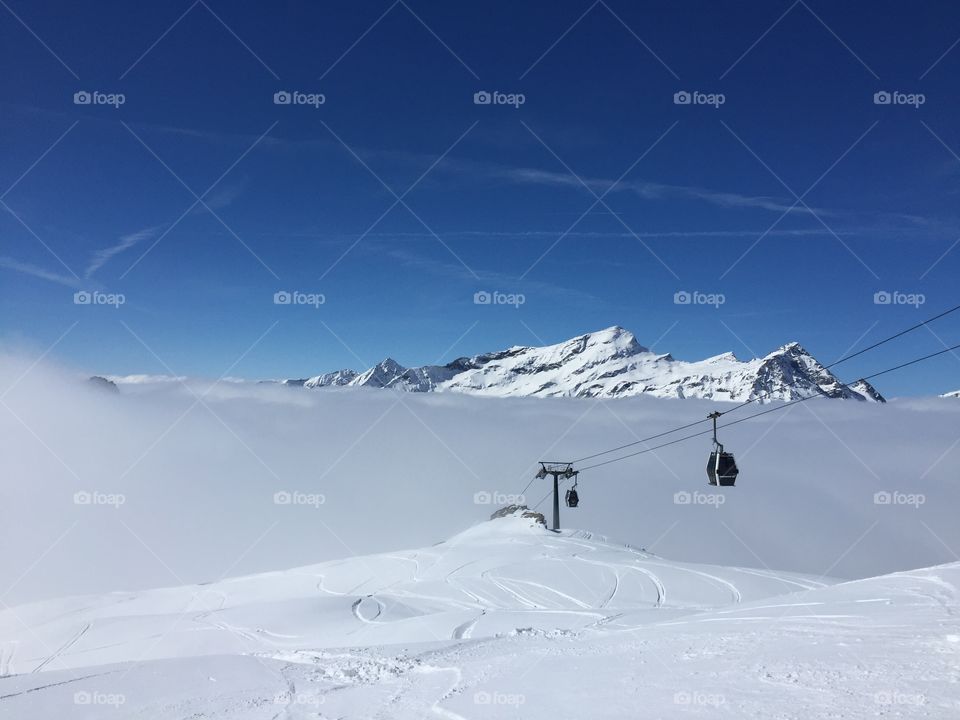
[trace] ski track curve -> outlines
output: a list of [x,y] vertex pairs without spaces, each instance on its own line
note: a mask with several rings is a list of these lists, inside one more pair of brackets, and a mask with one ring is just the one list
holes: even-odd
[[[372,595],[368,595],[357,599],[352,605],[351,609],[354,616],[363,623],[368,624],[378,624],[377,620],[382,614],[385,608],[384,604],[378,599]],[[365,615],[362,611],[362,607],[364,600],[371,600],[376,603],[377,607],[376,613],[372,616]]]
[[630,565],[625,565],[624,568],[635,571],[647,577],[654,584],[657,594],[657,599],[655,603],[655,607],[662,607],[666,600],[667,595],[666,588],[658,575],[647,569],[642,567]]
[[653,572],[643,567],[639,566],[587,559],[579,555],[572,555],[576,559],[589,564],[605,568],[614,574],[616,581],[615,588],[605,602],[601,603],[600,607],[606,607],[616,594],[619,588],[621,578],[618,569],[625,570],[633,570],[643,575],[649,579],[654,586],[657,596],[655,603],[655,607],[661,607],[666,599],[666,589],[661,579]]
[[[522,584],[541,589],[554,594],[574,604],[583,609],[592,609],[592,606],[570,595],[550,586],[537,582],[529,580],[517,579],[505,579],[509,582],[516,584]],[[541,605],[540,609],[544,609]]]
[[662,567],[669,567],[673,569],[682,571],[701,576],[728,588],[731,592],[734,604],[742,602],[742,594],[738,587],[726,579],[701,571],[678,565],[669,566],[662,563],[650,563]]
[[487,612],[484,610],[474,618],[456,627],[452,633],[452,639],[459,640],[470,639],[473,631],[479,621]]
[[453,672],[455,676],[453,684],[432,703],[431,710],[437,715],[448,720],[466,720],[468,719],[441,706],[441,703],[451,697],[459,687],[462,681],[462,670],[458,667],[454,666],[448,667],[440,667],[425,665],[418,668],[416,672],[428,674],[446,672]]
[[730,569],[739,572],[767,579],[778,581],[782,583],[796,586],[806,590],[811,590],[828,586],[824,583],[811,580],[807,582],[802,582],[791,578],[787,578],[779,576],[774,572],[768,572],[757,569],[736,567]]
[[489,581],[495,586],[510,596],[514,597],[519,603],[530,609],[541,610],[545,608],[529,598],[510,588],[499,579],[489,574],[491,570],[485,570],[480,576]]
[[[465,568],[480,561],[477,560],[471,560],[460,565],[447,573],[444,577],[444,582],[455,590],[465,595],[474,601],[476,607],[495,607],[496,604],[463,587],[459,581],[455,581],[454,575]],[[437,562],[441,561],[438,558]]]

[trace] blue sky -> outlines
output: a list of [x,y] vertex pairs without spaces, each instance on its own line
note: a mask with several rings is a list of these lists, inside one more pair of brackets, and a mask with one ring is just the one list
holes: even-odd
[[[341,367],[362,368],[389,355],[406,365],[425,364],[516,344],[550,343],[618,323],[632,330],[643,344],[690,360],[731,350],[744,359],[797,339],[825,362],[957,303],[960,174],[957,78],[960,65],[960,6],[895,2],[556,2],[540,8],[517,3],[386,2],[237,4],[216,0],[155,4],[4,1],[0,36],[5,72],[0,80],[0,339],[94,372],[297,378]],[[846,380],[956,342],[960,319],[949,318],[927,330],[844,367]],[[919,370],[885,377],[879,388],[888,395],[942,392],[960,387],[960,357],[945,356]],[[474,304],[478,290],[524,295],[520,306]],[[324,295],[323,305],[276,305],[277,291]],[[523,105],[473,103],[478,91],[524,94]],[[274,104],[279,91],[324,94],[324,104]],[[124,296],[122,306],[74,304],[80,291]],[[676,292],[723,295],[723,305],[675,304]],[[123,95],[123,104],[74,104],[80,91]],[[722,105],[674,103],[681,91],[723,95]],[[875,304],[875,293],[897,291],[894,304]],[[880,91],[903,93],[890,104],[874,103]]]

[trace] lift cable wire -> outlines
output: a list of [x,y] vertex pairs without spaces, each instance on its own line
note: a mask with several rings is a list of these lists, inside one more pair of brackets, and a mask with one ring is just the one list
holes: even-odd
[[[829,369],[872,350],[929,324],[960,309],[960,304],[896,333],[856,352],[846,355],[823,367]],[[613,448],[576,459],[571,463],[578,463],[651,441],[710,421],[708,417],[660,433]],[[734,412],[750,404],[770,396],[774,393],[770,391],[756,396],[719,414],[724,415]],[[870,378],[860,378],[865,381]],[[706,433],[697,433],[701,435]]]
[[536,475],[534,475],[527,484],[524,488],[519,494],[519,496],[523,497],[532,484],[538,479]]
[[825,367],[828,369],[863,354],[891,341],[911,332],[927,325],[939,319],[960,309],[960,304],[901,331],[858,351],[843,357]]
[[[548,493],[535,504],[532,509],[535,510],[541,505],[553,494],[552,488]],[[567,478],[560,481],[558,488],[562,486],[567,482]]]
[[[591,465],[580,469],[581,472],[660,449],[675,444],[711,433],[712,429],[689,435],[649,448]],[[858,380],[869,380],[950,352],[960,349],[960,343],[947,348],[897,365],[861,378]],[[720,427],[726,427],[741,423],[812,399],[826,397],[821,395],[810,395],[783,404],[724,424]]]

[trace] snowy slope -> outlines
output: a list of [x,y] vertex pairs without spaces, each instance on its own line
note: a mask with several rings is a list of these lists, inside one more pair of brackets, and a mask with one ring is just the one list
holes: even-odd
[[342,371],[295,382],[311,388],[333,385],[367,386],[417,392],[441,391],[493,396],[551,396],[618,397],[646,394],[662,397],[742,401],[760,396],[765,400],[791,400],[812,395],[884,402],[882,396],[864,380],[847,387],[797,343],[790,343],[764,357],[742,362],[730,352],[698,362],[679,361],[667,354],[653,353],[639,344],[631,333],[616,326],[547,347],[520,347],[458,359],[446,365],[407,368],[390,358],[362,373]]
[[0,711],[15,718],[277,718],[653,718],[694,717],[765,718],[956,717],[960,707],[960,563],[841,584],[801,575],[677,563],[582,532],[551,533],[527,519],[512,517],[484,523],[439,545],[188,587],[57,600],[22,606],[1,613]]
[[[301,650],[360,645],[365,646],[488,637],[523,627],[570,630],[670,618],[801,589],[821,588],[832,581],[803,575],[669,562],[649,553],[579,531],[550,532],[534,520],[513,516],[488,521],[431,548],[363,557],[186,587],[68,598],[25,605],[0,614],[2,637],[16,637],[17,653],[6,661],[7,673],[16,674],[108,664],[130,660],[233,653],[294,654]],[[34,629],[25,633],[21,621]]]

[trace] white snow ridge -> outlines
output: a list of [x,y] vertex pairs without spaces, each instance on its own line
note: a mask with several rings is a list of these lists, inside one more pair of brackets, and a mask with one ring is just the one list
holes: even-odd
[[313,389],[341,385],[387,388],[415,392],[454,392],[492,396],[545,396],[624,397],[644,394],[672,398],[697,398],[732,401],[758,400],[793,400],[814,395],[881,402],[885,400],[866,380],[845,385],[797,343],[789,343],[762,358],[741,362],[731,352],[696,362],[676,360],[671,355],[655,353],[640,345],[633,334],[617,325],[554,345],[542,347],[513,347],[502,351],[461,358],[442,366],[407,368],[390,358],[362,373],[346,369],[302,380],[287,380],[283,382]]
[[1,612],[0,709],[9,718],[228,718],[238,720],[285,718],[648,718],[699,717],[764,718],[957,717],[960,643],[960,563],[847,583],[792,573],[680,563],[582,531],[552,532],[520,511],[474,527],[438,545],[190,586],[36,602]]

